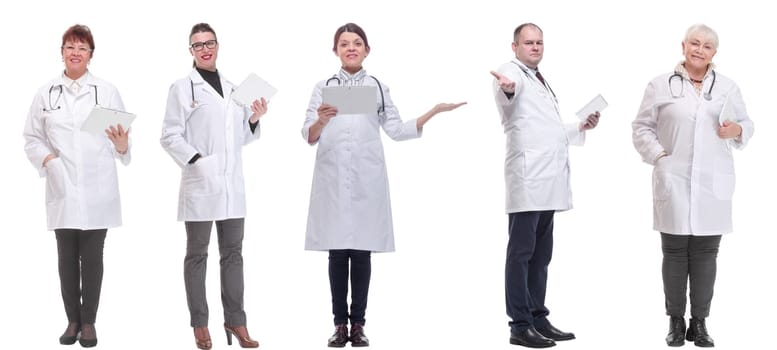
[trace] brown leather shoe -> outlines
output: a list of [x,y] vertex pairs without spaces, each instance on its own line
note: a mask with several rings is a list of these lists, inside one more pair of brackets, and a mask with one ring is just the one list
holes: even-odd
[[335,333],[329,338],[328,343],[328,347],[345,347],[348,341],[348,330],[346,324],[339,324],[335,326],[336,328]]
[[197,349],[208,350],[212,348],[212,343],[208,328],[209,327],[194,327],[194,333]]
[[357,323],[352,325],[350,332],[349,340],[352,347],[365,347],[369,346],[369,340],[364,333],[362,324]]
[[224,326],[227,338],[228,345],[232,345],[232,334],[238,339],[239,345],[243,348],[255,348],[259,347],[258,341],[251,339],[248,333],[246,326],[237,326],[233,327],[225,324]]

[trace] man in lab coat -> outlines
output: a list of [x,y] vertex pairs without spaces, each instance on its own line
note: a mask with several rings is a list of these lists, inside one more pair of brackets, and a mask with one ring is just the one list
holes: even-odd
[[572,209],[568,157],[568,144],[583,145],[586,131],[593,128],[598,124],[599,112],[591,114],[581,123],[563,124],[555,94],[539,72],[538,65],[542,59],[544,50],[543,33],[537,25],[526,22],[515,29],[512,47],[516,57],[491,74],[495,77],[494,88],[495,98],[506,136],[507,147],[505,165],[506,197],[506,211],[509,216],[509,234],[505,275],[506,307],[511,329],[510,343],[534,348],[551,347],[558,341],[574,339],[575,335],[555,328],[545,317],[550,313],[545,305],[547,270],[552,254],[554,212]]

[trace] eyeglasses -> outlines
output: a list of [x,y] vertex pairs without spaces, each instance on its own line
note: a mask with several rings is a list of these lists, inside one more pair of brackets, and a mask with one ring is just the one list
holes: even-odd
[[79,54],[86,54],[92,51],[90,48],[81,46],[82,47],[68,46],[64,46],[63,49],[66,52],[71,53],[76,52]]
[[213,39],[214,40],[210,40],[203,42],[196,42],[190,45],[191,48],[195,51],[201,51],[205,46],[209,49],[211,49],[215,48],[217,44],[217,40]]

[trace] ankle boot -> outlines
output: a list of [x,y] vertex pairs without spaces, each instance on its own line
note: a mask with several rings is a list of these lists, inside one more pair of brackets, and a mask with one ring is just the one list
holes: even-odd
[[356,323],[351,326],[350,335],[348,340],[351,342],[351,347],[364,347],[369,346],[369,340],[364,333],[363,326],[362,324]]
[[714,347],[714,340],[710,337],[706,328],[705,321],[704,319],[696,318],[691,318],[689,327],[686,334],[686,340],[693,341],[695,346],[702,347]]
[[348,330],[346,324],[339,324],[335,326],[336,328],[335,332],[328,340],[328,347],[344,347],[348,341]]
[[238,339],[239,345],[243,348],[255,348],[259,347],[258,341],[251,339],[248,333],[246,326],[240,326],[232,327],[225,324],[224,326],[227,338],[228,345],[232,345],[232,334]]
[[673,347],[678,347],[684,345],[684,340],[686,329],[685,319],[681,317],[671,316],[669,326],[669,331],[666,340],[667,345]]

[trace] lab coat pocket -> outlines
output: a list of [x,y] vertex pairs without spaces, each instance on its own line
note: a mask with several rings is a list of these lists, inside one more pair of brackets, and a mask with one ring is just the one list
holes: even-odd
[[190,195],[197,196],[209,195],[220,192],[219,179],[219,175],[218,167],[220,166],[218,153],[199,158],[194,164],[190,164],[185,167],[183,173],[183,184],[185,188]]
[[53,158],[46,163],[47,172],[46,179],[46,203],[52,204],[61,200],[66,196],[66,178],[67,174],[63,163],[60,158]]
[[566,160],[560,156],[558,151],[550,151],[526,150],[524,153],[524,175],[527,180],[544,180],[556,177],[565,164]]
[[669,178],[669,174],[666,170],[666,164],[669,160],[667,155],[659,160],[653,170],[652,180],[653,194],[654,201],[662,201],[669,200],[671,196],[671,182]]
[[733,196],[735,185],[735,175],[732,173],[716,173],[713,177],[713,192],[716,198],[720,200],[731,200]]

